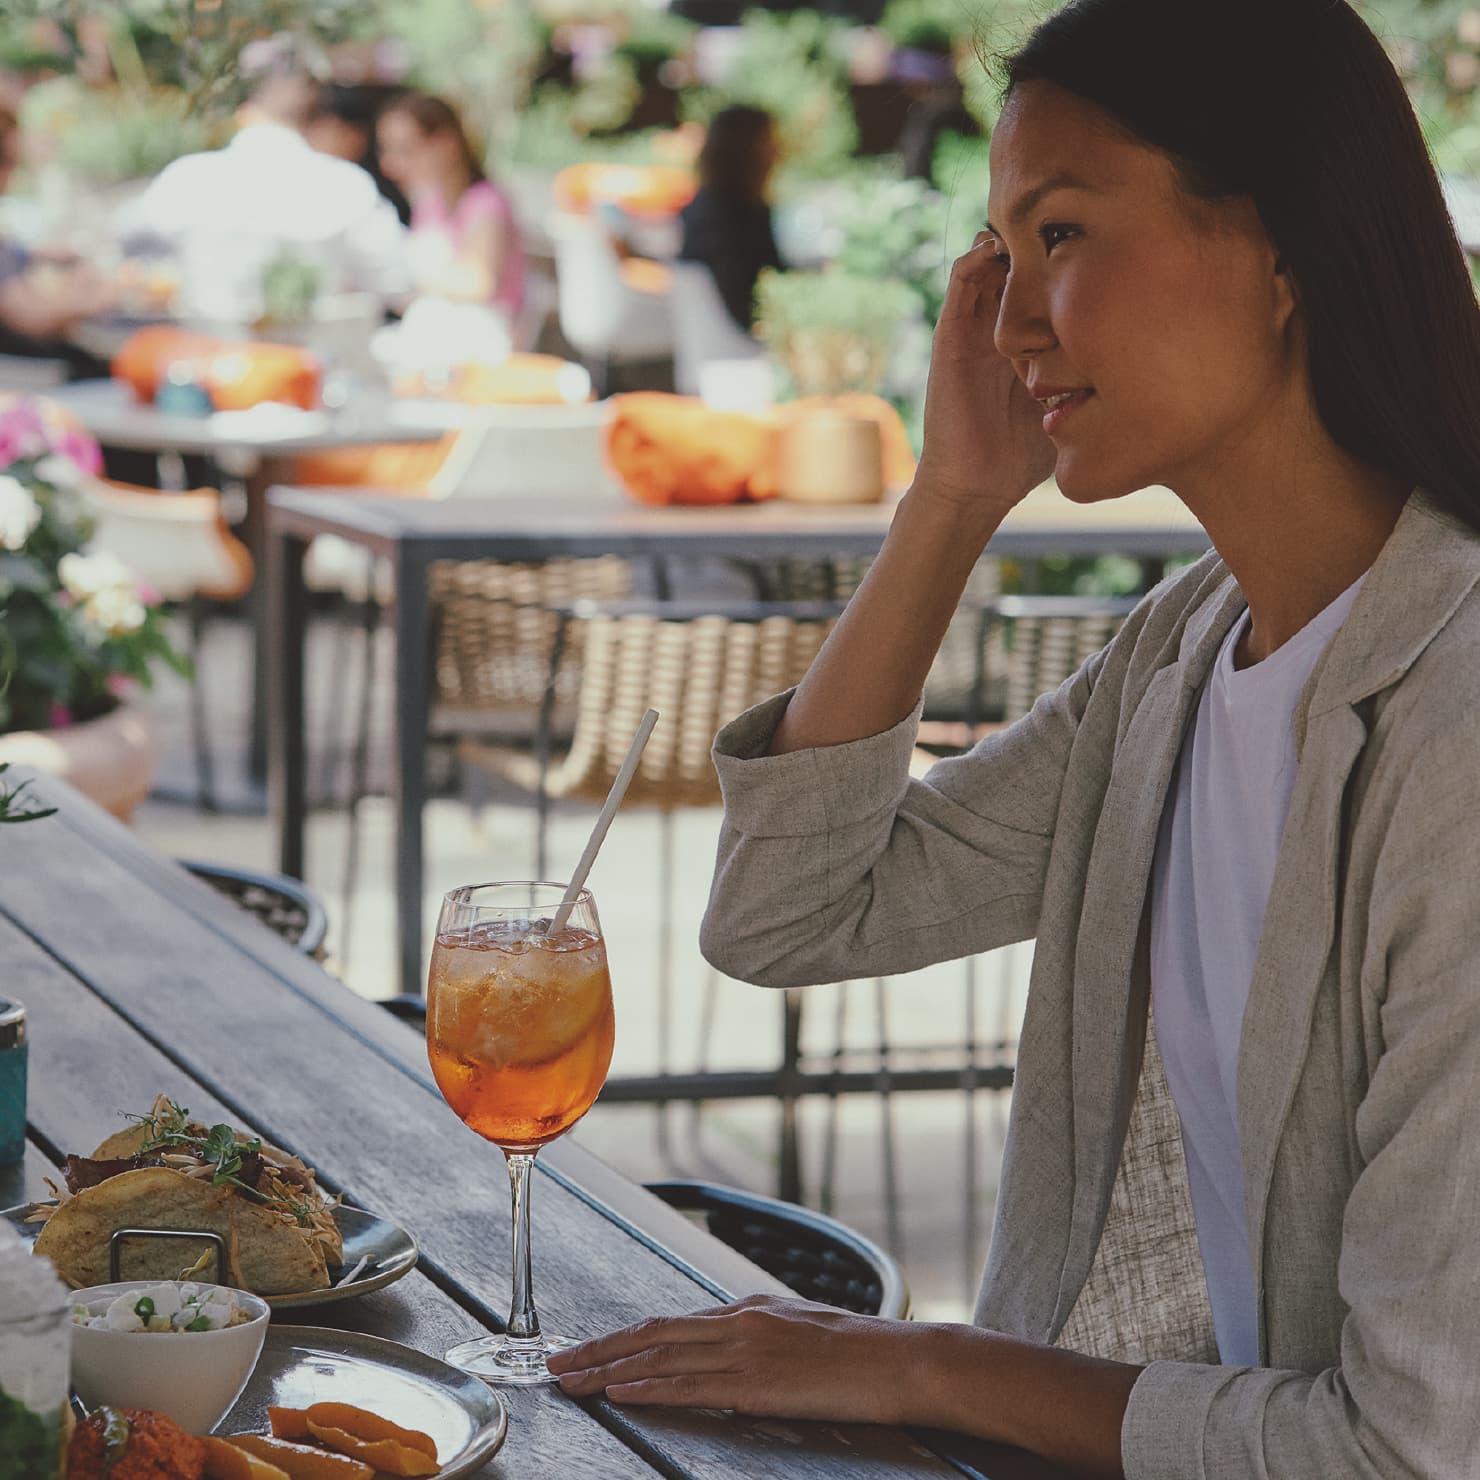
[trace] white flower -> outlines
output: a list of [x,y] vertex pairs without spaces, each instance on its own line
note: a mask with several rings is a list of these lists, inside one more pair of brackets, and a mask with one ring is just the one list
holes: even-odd
[[34,470],[37,477],[56,488],[69,489],[77,488],[81,481],[81,473],[79,468],[70,458],[56,454],[50,454],[37,462]]
[[62,557],[58,563],[58,575],[65,589],[79,601],[87,601],[104,591],[114,588],[121,588],[132,597],[135,591],[135,580],[130,570],[113,553],[101,551],[85,555],[70,553]]
[[115,638],[137,631],[145,622],[146,610],[130,587],[112,586],[99,592],[88,601],[83,609],[85,617],[109,637]]
[[41,520],[41,510],[32,493],[16,478],[0,474],[0,546],[9,551],[17,551],[23,548],[28,538]]

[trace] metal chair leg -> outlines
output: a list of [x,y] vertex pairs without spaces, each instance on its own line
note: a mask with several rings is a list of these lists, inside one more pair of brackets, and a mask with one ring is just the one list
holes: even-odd
[[215,814],[219,809],[214,783],[214,767],[207,725],[202,668],[207,613],[204,601],[199,596],[192,596],[187,603],[190,655],[192,667],[189,698],[191,733],[196,779],[196,805],[202,811]]
[[380,606],[374,598],[369,597],[361,614],[363,633],[361,676],[347,810],[348,830],[342,886],[341,923],[338,954],[341,971],[347,970],[353,933],[352,915],[359,870],[361,839],[359,807],[368,790],[370,736],[375,658],[375,641],[380,619]]
[[778,1163],[778,1195],[783,1201],[801,1203],[803,1195],[803,1184],[799,1137],[799,1098],[788,1082],[799,1068],[802,1012],[802,989],[788,989],[784,995],[783,1020],[783,1090],[780,1102],[780,1129]]
[[[671,810],[663,809],[659,814],[660,825],[658,883],[659,887],[657,1052],[659,1076],[666,1076],[672,1071],[672,968],[673,930],[672,926],[674,873],[673,816]],[[670,1102],[665,1099],[655,1101],[658,1149],[668,1164],[673,1164],[669,1119]]]
[[[829,1213],[833,1210],[836,1179],[839,1126],[840,1096],[835,1090],[828,1093],[827,1113],[819,1191],[819,1208]],[[834,1073],[840,1072],[843,1062],[847,1015],[848,983],[839,983],[837,987],[833,1046],[830,1057],[830,1067]]]
[[898,1257],[903,1257],[903,1239],[901,1222],[890,1068],[891,1048],[888,1031],[886,998],[887,980],[877,977],[874,982],[879,1074],[878,1081],[881,1117],[886,1230],[891,1251]]

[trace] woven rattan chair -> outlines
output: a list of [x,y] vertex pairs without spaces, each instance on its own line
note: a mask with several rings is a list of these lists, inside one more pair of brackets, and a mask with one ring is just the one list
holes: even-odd
[[703,1182],[680,1180],[648,1183],[647,1190],[675,1209],[698,1216],[712,1235],[770,1273],[803,1298],[864,1314],[904,1320],[909,1313],[909,1292],[899,1263],[877,1245],[836,1219],[784,1201]]
[[[574,661],[558,674],[553,699],[548,692],[551,656],[562,621],[554,608],[581,599],[621,599],[631,590],[630,565],[615,557],[526,564],[485,561],[434,562],[429,571],[428,590],[433,616],[434,699],[428,734],[435,742],[472,741],[531,746],[538,736],[542,708],[549,706],[545,726],[556,736],[570,734],[579,669]],[[341,964],[346,960],[360,852],[359,807],[368,790],[371,674],[368,661],[361,681],[347,805],[349,827],[342,884]],[[578,633],[568,643],[573,659],[579,659]]]
[[327,931],[327,915],[317,896],[299,881],[280,874],[182,858],[179,865],[232,901],[303,954],[321,960]]
[[[628,804],[656,808],[662,821],[658,862],[659,942],[657,1051],[659,1079],[669,1074],[672,1062],[671,1010],[673,973],[673,813],[680,808],[718,806],[721,795],[709,752],[716,731],[747,708],[800,681],[842,609],[838,602],[713,602],[577,602],[550,612],[557,624],[546,672],[546,693],[534,753],[468,737],[458,747],[463,759],[536,793],[535,877],[546,877],[546,825],[551,798],[603,802],[646,707],[662,714],[628,792]],[[796,1187],[796,1101],[782,1099],[781,1186]],[[573,671],[576,688],[574,720],[569,742],[555,758],[555,713]],[[701,1075],[707,1065],[718,978],[708,973],[698,1051]],[[794,1056],[801,1008],[798,993],[787,993],[783,1017],[783,1058]],[[667,1137],[667,1119],[660,1108],[660,1136]]]

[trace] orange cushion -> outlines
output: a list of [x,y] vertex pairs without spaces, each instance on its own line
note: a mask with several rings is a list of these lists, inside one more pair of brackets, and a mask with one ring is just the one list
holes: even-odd
[[652,165],[629,165],[589,162],[570,166],[558,172],[553,183],[555,200],[560,209],[579,214],[589,213],[598,203],[609,202],[636,216],[662,219],[675,215],[695,196],[696,184],[692,171],[676,166]]
[[112,364],[112,374],[130,385],[139,401],[152,402],[170,365],[182,359],[195,362],[217,410],[241,410],[266,401],[278,401],[313,410],[319,403],[320,368],[315,356],[300,347],[262,342],[233,342],[171,326],[152,326],[137,331],[124,342]]
[[608,431],[608,458],[627,489],[641,502],[658,505],[675,504],[709,505],[730,503],[770,493],[757,493],[774,458],[775,429],[762,419],[741,414],[712,411],[698,399],[653,392],[639,392],[613,398],[613,418]]

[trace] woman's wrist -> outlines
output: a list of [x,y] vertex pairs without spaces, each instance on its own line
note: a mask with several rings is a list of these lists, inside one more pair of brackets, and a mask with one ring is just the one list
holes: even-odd
[[1018,499],[979,490],[964,492],[941,483],[921,471],[916,477],[901,502],[900,515],[939,523],[952,543],[974,565]]

